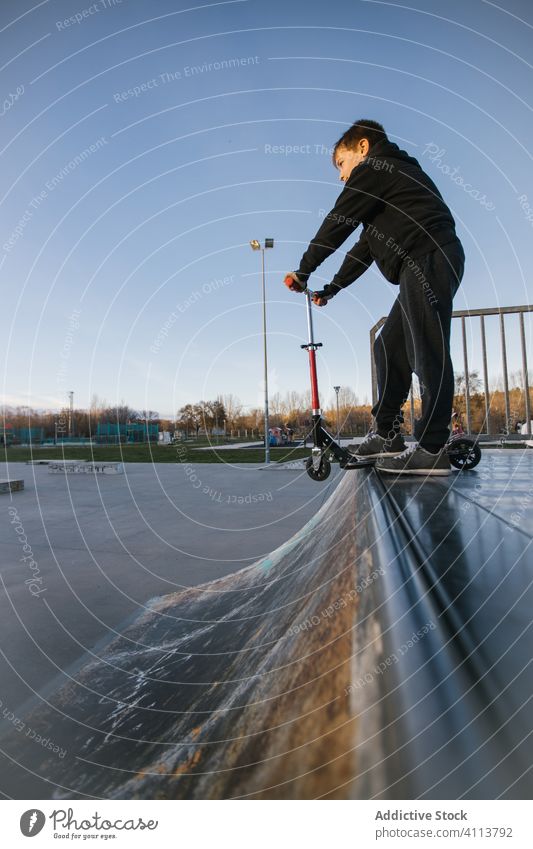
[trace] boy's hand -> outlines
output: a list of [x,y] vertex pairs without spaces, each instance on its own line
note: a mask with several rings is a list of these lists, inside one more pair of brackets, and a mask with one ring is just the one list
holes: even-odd
[[323,290],[321,291],[316,291],[313,293],[312,300],[314,304],[321,307],[326,306],[328,302],[328,298],[323,296]]
[[307,287],[306,284],[301,282],[295,272],[289,272],[285,277],[284,282],[287,287],[292,291],[299,292],[304,292]]

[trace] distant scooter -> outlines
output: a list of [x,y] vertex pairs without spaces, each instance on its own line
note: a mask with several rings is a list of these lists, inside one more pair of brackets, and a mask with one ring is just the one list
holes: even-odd
[[[323,426],[319,399],[316,363],[316,350],[323,345],[314,341],[312,306],[313,291],[306,289],[305,293],[307,310],[308,342],[300,347],[308,351],[311,383],[312,417],[312,432],[313,446],[310,457],[306,460],[306,471],[313,480],[322,481],[328,478],[331,471],[331,458],[337,459],[342,470],[352,470],[374,465],[375,459],[360,459],[339,445]],[[482,458],[478,442],[462,434],[450,438],[446,445],[447,453],[453,466],[458,469],[465,470],[474,468]],[[291,278],[284,280],[289,287]]]

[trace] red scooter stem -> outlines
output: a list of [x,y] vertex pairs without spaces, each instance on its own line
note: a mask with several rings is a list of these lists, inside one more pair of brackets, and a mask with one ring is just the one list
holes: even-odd
[[[311,383],[312,415],[312,428],[310,434],[313,444],[311,456],[307,461],[306,466],[307,472],[313,480],[324,480],[328,477],[331,470],[331,457],[337,458],[342,469],[356,467],[348,464],[364,465],[365,461],[358,461],[345,449],[338,444],[323,426],[319,397],[316,358],[316,351],[323,343],[315,342],[313,328],[312,301],[316,293],[305,288],[308,326],[308,343],[300,346],[308,351]],[[294,279],[288,274],[284,281],[288,288],[293,288]]]
[[312,309],[311,303],[313,293],[307,288],[305,292],[307,303],[308,335],[308,345],[306,346],[309,354],[309,362],[311,383],[312,415],[320,414],[320,405],[318,389],[318,383],[316,363],[316,348],[318,347],[314,340]]
[[311,383],[312,413],[315,415],[320,413],[320,406],[318,390],[315,349],[313,348],[308,348],[309,355],[309,359]]

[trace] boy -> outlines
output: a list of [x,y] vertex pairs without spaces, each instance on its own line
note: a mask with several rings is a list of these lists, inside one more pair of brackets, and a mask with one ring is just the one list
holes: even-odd
[[[309,276],[361,223],[363,228],[359,239],[348,253],[332,282],[314,295],[314,303],[321,307],[357,279],[374,261],[387,280],[399,285],[399,294],[374,345],[378,387],[378,400],[372,412],[377,430],[370,432],[355,452],[356,456],[375,459],[379,471],[402,474],[448,475],[451,467],[444,447],[449,435],[454,386],[453,369],[449,350],[452,302],[463,275],[464,251],[456,234],[454,219],[437,188],[416,160],[389,140],[381,123],[363,119],[352,125],[334,145],[333,161],[345,186],[302,258],[298,270],[289,274],[292,291],[305,292]],[[403,419],[401,408],[408,396],[413,372],[418,376],[422,401],[422,416],[415,424],[415,437],[418,443],[414,450],[407,449],[400,430]]]

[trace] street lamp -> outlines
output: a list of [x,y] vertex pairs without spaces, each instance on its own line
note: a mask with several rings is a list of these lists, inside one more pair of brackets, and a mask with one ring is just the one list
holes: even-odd
[[335,386],[333,387],[336,393],[336,408],[337,430],[337,442],[339,442],[340,435],[339,418],[339,392],[341,387],[339,386]]
[[68,391],[69,401],[69,410],[68,431],[69,437],[73,437],[73,407],[74,391]]
[[267,352],[266,319],[266,299],[265,276],[265,249],[274,248],[274,239],[270,238],[266,238],[263,247],[259,241],[255,239],[250,241],[251,248],[255,251],[261,251],[262,261],[262,290],[263,312],[263,335],[264,357],[264,418],[265,440],[265,462],[267,465],[270,461],[269,438],[269,421],[268,398]]

